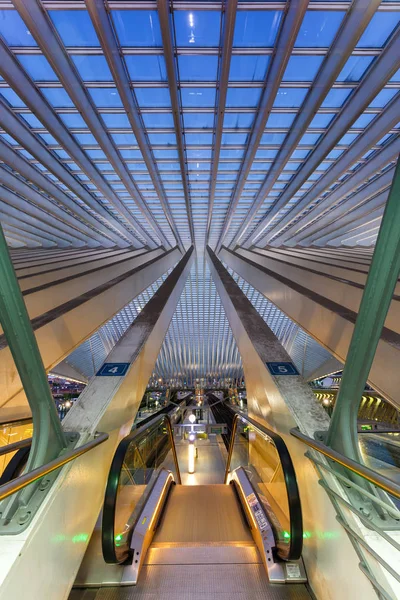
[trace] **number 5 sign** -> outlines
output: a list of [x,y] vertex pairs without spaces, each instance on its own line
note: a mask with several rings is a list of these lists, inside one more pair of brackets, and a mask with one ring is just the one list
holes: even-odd
[[128,370],[130,363],[104,363],[100,369],[95,376],[124,376]]
[[271,374],[280,376],[289,375],[299,375],[297,370],[293,363],[289,362],[267,362],[266,364]]

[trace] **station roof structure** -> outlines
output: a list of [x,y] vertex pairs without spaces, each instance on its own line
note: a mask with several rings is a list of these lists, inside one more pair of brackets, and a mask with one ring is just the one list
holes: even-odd
[[[183,251],[194,244],[197,257],[155,368],[162,377],[202,377],[215,372],[231,378],[241,375],[240,357],[204,258],[207,244],[218,254],[221,247],[354,247],[370,249],[374,246],[400,148],[400,3],[396,1],[359,0],[347,1],[261,1],[73,0],[0,0],[0,219],[10,248],[99,247],[178,247]],[[280,338],[291,344],[293,355],[302,356],[304,343],[312,350],[305,372],[311,372],[326,359],[326,352],[244,281],[241,286]],[[161,280],[105,326],[95,359],[100,360],[111,341],[122,334],[123,327],[160,284]],[[56,220],[56,227],[48,227],[49,211]],[[94,365],[89,360],[86,375]]]

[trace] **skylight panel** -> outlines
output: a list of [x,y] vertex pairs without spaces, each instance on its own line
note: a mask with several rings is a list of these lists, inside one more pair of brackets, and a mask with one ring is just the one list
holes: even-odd
[[316,48],[324,48],[330,46],[338,30],[345,13],[341,11],[324,11],[322,10],[314,11],[315,10],[306,12],[295,43],[295,47]]
[[215,88],[194,88],[181,88],[182,106],[185,107],[213,107],[215,104]]
[[226,105],[228,107],[257,107],[260,97],[262,91],[258,88],[234,88],[230,87],[227,92]]
[[321,106],[324,108],[340,108],[344,103],[352,92],[352,88],[332,88],[328,93],[323,102]]
[[34,114],[30,113],[22,113],[20,116],[33,128],[44,128],[44,126]]
[[7,100],[12,107],[17,107],[17,108],[26,106],[25,104],[19,96],[10,88],[0,88],[0,93],[3,98]]
[[312,82],[314,79],[321,65],[324,58],[323,56],[303,56],[293,55],[289,59],[282,81],[296,81]]
[[176,36],[176,44],[180,47],[214,47],[219,46],[220,34],[220,27],[221,13],[217,11],[184,11],[174,11],[174,20]]
[[371,56],[350,56],[337,78],[337,81],[350,82],[358,82],[362,77],[371,63],[375,57]]
[[235,47],[256,47],[263,48],[274,47],[282,16],[282,11],[248,11],[244,10],[237,13],[235,27],[233,45]]
[[174,128],[174,122],[172,113],[143,113],[142,116],[146,128]]
[[265,78],[270,59],[269,55],[232,55],[231,58],[229,81],[263,81]]
[[18,47],[38,46],[29,30],[16,10],[0,10],[0,33],[6,41],[8,45]]
[[128,118],[125,113],[105,113],[100,116],[107,128],[131,128],[130,123]]
[[179,76],[181,81],[193,82],[198,81],[216,81],[218,64],[218,56],[214,55],[178,55]]
[[225,112],[224,119],[223,127],[232,129],[235,128],[250,128],[253,124],[255,116],[255,112],[243,113],[229,113]]
[[148,107],[161,108],[165,107],[169,108],[171,105],[170,94],[168,89],[164,88],[157,88],[156,90],[152,88],[140,88],[135,88],[135,93],[137,101],[140,107]]
[[393,89],[387,88],[380,91],[369,105],[369,107],[382,108],[398,93],[398,89]]
[[123,107],[122,102],[118,92],[116,88],[102,88],[90,88],[88,91],[94,103],[97,107]]
[[83,81],[113,81],[112,75],[105,58],[103,55],[72,55],[71,58],[75,65]]
[[290,107],[300,107],[308,91],[308,88],[279,88],[273,106],[279,108]]
[[46,58],[42,55],[28,54],[26,55],[20,54],[16,56],[17,59],[28,74],[34,81],[58,81],[58,77],[51,67],[49,63]]
[[111,13],[117,35],[121,46],[126,47],[162,47],[162,40],[160,26],[157,11],[153,10],[112,10]]
[[59,116],[63,122],[67,127],[76,128],[86,128],[87,126],[84,120],[80,114],[74,113],[59,113]]
[[100,44],[91,20],[88,12],[83,10],[49,10],[48,14],[53,23],[65,46],[86,47],[99,47]]
[[189,113],[184,111],[183,116],[184,124],[185,128],[208,129],[212,129],[214,124],[214,112],[206,113]]
[[335,113],[317,113],[314,117],[309,126],[309,128],[327,128],[330,123],[335,116]]
[[43,94],[53,107],[73,107],[74,105],[71,99],[67,93],[63,88],[42,88],[41,90]]
[[382,48],[400,21],[400,15],[395,12],[376,12],[369,23],[361,37],[356,47],[361,48]]
[[125,60],[130,78],[133,81],[167,81],[167,76],[164,56],[158,55],[148,55],[145,54],[141,55],[126,55]]

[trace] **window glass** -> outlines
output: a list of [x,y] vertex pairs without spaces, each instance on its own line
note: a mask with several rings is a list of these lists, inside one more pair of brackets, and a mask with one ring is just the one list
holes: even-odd
[[212,143],[212,133],[190,133],[186,132],[185,137],[186,143],[189,145],[211,145]]
[[176,45],[182,47],[190,47],[194,46],[207,47],[219,46],[220,34],[220,25],[221,13],[218,11],[189,11],[183,10],[174,12],[174,19],[176,35]]
[[58,77],[51,67],[49,63],[46,58],[42,55],[36,55],[33,54],[29,55],[16,55],[17,59],[28,74],[34,81],[57,81]]
[[282,16],[282,11],[259,11],[238,11],[236,17],[233,46],[236,47],[273,47],[277,36]]
[[111,136],[114,141],[117,145],[137,145],[137,142],[134,134],[132,133],[119,133],[117,134],[112,134]]
[[225,145],[242,145],[246,143],[247,139],[247,134],[245,133],[223,133],[222,138],[222,144]]
[[339,140],[338,145],[350,145],[358,136],[358,134],[347,133]]
[[39,134],[40,138],[47,144],[49,144],[58,146],[59,145],[56,139],[50,134],[46,133],[47,134]]
[[320,134],[310,133],[303,135],[299,142],[299,145],[315,145],[320,137]]
[[162,47],[162,42],[161,33],[157,11],[153,10],[112,10],[111,13],[117,35],[121,46],[132,47]]
[[356,82],[360,80],[371,63],[374,58],[373,56],[350,56],[337,78],[337,81]]
[[196,55],[178,55],[179,76],[181,81],[215,81],[217,76],[218,56]]
[[112,81],[112,76],[105,57],[101,55],[72,55],[71,57],[83,81]]
[[395,74],[394,74],[390,80],[390,82],[399,82],[400,80],[400,69],[398,69]]
[[367,126],[374,119],[376,115],[366,113],[368,114],[363,114],[353,123],[351,127],[354,128],[363,128]]
[[230,73],[229,76],[230,81],[263,81],[265,78],[270,58],[268,55],[231,55]]
[[295,43],[295,47],[329,47],[333,40],[337,32],[345,13],[340,11],[326,11],[320,10],[316,11],[307,11],[305,15]]
[[48,14],[63,42],[67,46],[83,47],[87,46],[91,47],[100,46],[97,36],[88,12],[83,10],[49,10]]
[[286,134],[280,133],[264,133],[261,139],[261,144],[274,145],[281,144],[284,140],[286,136]]
[[282,81],[313,81],[323,60],[324,56],[299,56],[295,55],[290,57]]
[[21,47],[26,46],[37,46],[37,44],[24,22],[16,10],[0,10],[0,33],[4,38],[7,43],[11,46]]
[[126,55],[125,59],[130,79],[134,81],[166,81],[167,79],[165,60],[163,56],[159,55]]

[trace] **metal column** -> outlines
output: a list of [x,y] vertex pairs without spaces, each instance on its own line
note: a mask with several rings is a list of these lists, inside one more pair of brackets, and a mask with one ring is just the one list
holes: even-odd
[[374,252],[358,313],[344,369],[341,383],[327,436],[326,443],[349,458],[362,462],[358,445],[357,418],[360,401],[372,364],[400,271],[400,160],[398,160]]
[[67,444],[57,413],[54,401],[50,391],[45,370],[29,317],[8,250],[3,231],[0,224],[0,321],[14,360],[28,400],[32,413],[34,432],[31,450],[27,468],[31,470],[44,464],[57,457]]

